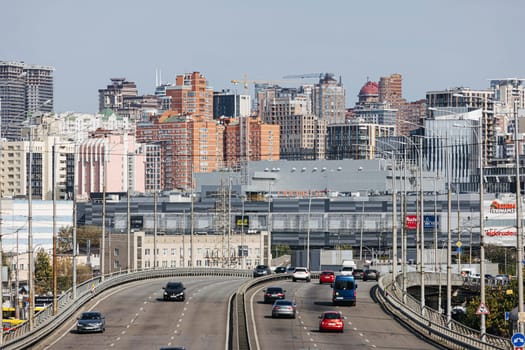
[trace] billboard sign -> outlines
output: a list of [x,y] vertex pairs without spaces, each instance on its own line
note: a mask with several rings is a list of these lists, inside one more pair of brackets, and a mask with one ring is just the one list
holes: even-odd
[[[438,224],[439,220],[439,216],[435,217],[434,215],[424,215],[424,229],[432,229]],[[405,219],[405,228],[408,229],[417,229],[418,220],[418,216],[416,215],[407,215]]]
[[417,229],[417,216],[415,215],[406,215],[405,222],[405,228],[408,229]]
[[243,227],[249,227],[249,216],[245,215],[245,216],[240,215],[236,215],[235,218],[236,227],[238,228]]
[[515,247],[517,242],[516,217],[516,198],[513,196],[508,196],[484,202],[485,222],[484,221],[485,243],[487,244],[491,244],[500,246]]

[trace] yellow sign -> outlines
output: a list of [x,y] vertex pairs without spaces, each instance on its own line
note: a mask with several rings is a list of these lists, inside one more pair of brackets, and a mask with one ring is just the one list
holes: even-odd
[[456,245],[459,249],[462,245],[461,241],[458,241],[456,244]]

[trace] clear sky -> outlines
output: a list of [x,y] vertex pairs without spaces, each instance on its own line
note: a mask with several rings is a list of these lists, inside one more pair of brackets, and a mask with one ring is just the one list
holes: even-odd
[[215,90],[234,89],[231,79],[280,80],[287,75],[329,72],[341,77],[347,92],[347,107],[354,106],[358,92],[367,80],[378,81],[380,77],[399,72],[403,77],[403,95],[409,102],[425,98],[425,92],[462,86],[477,89],[487,88],[491,78],[525,78],[525,0],[451,0],[429,1],[378,0],[374,1],[334,0],[317,1],[275,0],[256,1],[248,0],[152,0],[148,1],[126,0],[23,0],[5,1],[0,4],[0,60],[17,61],[54,67],[55,97],[55,112],[70,111],[96,113],[98,108],[98,89],[107,87],[111,78],[122,77],[137,83],[139,94],[154,93],[155,71],[161,69],[163,82],[173,82],[176,75],[196,71],[201,72]]

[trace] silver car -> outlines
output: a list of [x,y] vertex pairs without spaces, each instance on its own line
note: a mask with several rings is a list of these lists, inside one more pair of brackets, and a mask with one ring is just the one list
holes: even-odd
[[276,300],[273,305],[272,310],[272,318],[285,317],[290,317],[295,319],[296,315],[296,305],[293,301],[281,299],[282,300]]
[[88,332],[105,332],[105,319],[104,315],[99,312],[93,311],[83,312],[77,319],[77,333]]

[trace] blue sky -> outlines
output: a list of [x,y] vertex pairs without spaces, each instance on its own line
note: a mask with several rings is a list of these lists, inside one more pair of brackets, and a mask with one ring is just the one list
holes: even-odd
[[215,90],[234,89],[231,79],[268,80],[281,80],[284,75],[329,72],[341,77],[347,91],[347,107],[355,105],[359,90],[367,80],[378,81],[381,76],[399,73],[403,75],[403,96],[410,101],[423,99],[426,91],[462,86],[477,89],[488,88],[488,79],[513,77],[525,78],[524,0],[512,0],[371,1],[247,0],[196,0],[188,1],[166,0],[97,0],[81,1],[59,0],[19,0],[3,2],[0,24],[0,59],[55,67],[55,112],[72,111],[94,113],[98,110],[98,89],[105,88],[113,77],[123,77],[137,83],[140,94],[153,93],[156,69],[161,70],[164,82],[172,82],[177,74],[200,71]]

